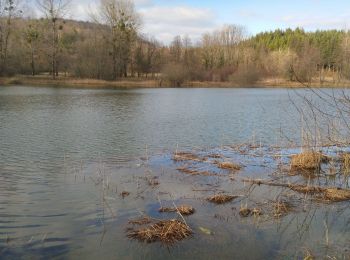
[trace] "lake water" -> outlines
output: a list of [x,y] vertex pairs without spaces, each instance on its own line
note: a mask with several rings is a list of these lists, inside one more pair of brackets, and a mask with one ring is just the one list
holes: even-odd
[[[220,245],[215,237],[203,238],[194,237],[189,244],[180,244],[171,249],[157,245],[146,245],[130,241],[124,233],[128,219],[136,214],[157,207],[157,199],[152,203],[145,204],[141,198],[120,199],[118,195],[122,190],[135,188],[129,178],[145,173],[139,158],[165,154],[171,151],[198,148],[214,148],[229,144],[239,144],[249,141],[263,145],[279,145],[288,139],[297,143],[300,141],[300,118],[291,101],[293,90],[281,89],[160,89],[102,90],[20,87],[0,87],[0,257],[9,258],[90,258],[103,257],[103,259],[192,258],[210,259],[215,255],[223,258],[236,257],[256,258],[289,255],[288,246],[293,241],[280,241],[277,230],[270,231],[228,221],[231,228],[229,232],[219,221],[215,222],[216,233],[222,238]],[[97,174],[107,176],[116,195],[109,195],[110,203],[101,198],[101,189],[97,183]],[[176,177],[167,177],[165,189],[172,189],[177,181]],[[197,221],[208,227],[205,217],[216,207],[207,209]],[[178,199],[186,194],[188,187],[182,187],[179,183]],[[164,171],[164,165],[153,163],[153,171]],[[198,207],[203,202],[192,201]],[[224,213],[230,209],[223,208]]]

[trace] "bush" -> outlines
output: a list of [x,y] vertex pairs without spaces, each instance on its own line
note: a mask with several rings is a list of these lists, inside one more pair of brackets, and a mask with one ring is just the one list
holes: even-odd
[[172,87],[180,87],[189,77],[189,73],[185,68],[183,65],[176,63],[170,63],[166,65],[165,65],[162,71],[162,79],[163,79],[169,82]]
[[252,65],[250,66],[239,67],[230,77],[230,81],[238,85],[246,86],[254,84],[260,79],[261,75],[260,71],[256,68],[257,67]]

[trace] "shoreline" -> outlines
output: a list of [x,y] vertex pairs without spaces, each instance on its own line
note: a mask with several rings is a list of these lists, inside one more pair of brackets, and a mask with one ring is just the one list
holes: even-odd
[[[0,77],[0,86],[11,86],[15,85],[20,86],[41,86],[65,88],[75,88],[98,89],[111,89],[124,88],[128,89],[137,88],[175,88],[169,84],[165,84],[160,79],[131,78],[114,81],[91,79],[85,79],[64,77],[60,77],[54,80],[46,76],[16,76],[12,77]],[[182,84],[182,86],[177,88],[306,88],[308,87],[298,82],[283,80],[285,79],[274,79],[268,78],[246,86],[237,84],[230,82],[197,81],[188,81]],[[350,88],[350,81],[338,82],[327,81],[322,84],[315,81],[310,84],[310,87],[315,88]]]

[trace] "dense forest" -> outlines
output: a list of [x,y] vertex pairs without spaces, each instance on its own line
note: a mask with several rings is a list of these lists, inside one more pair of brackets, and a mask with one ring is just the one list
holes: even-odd
[[179,87],[184,81],[227,81],[238,84],[253,84],[261,79],[270,78],[307,82],[316,81],[323,82],[329,80],[337,82],[350,78],[350,32],[335,30],[307,32],[300,28],[266,32],[253,36],[248,36],[244,27],[235,25],[226,25],[216,31],[204,34],[199,40],[194,41],[188,36],[177,36],[170,44],[166,45],[139,32],[141,21],[132,2],[128,0],[101,0],[99,12],[92,16],[90,23],[65,19],[66,8],[70,8],[61,1],[49,0],[38,0],[38,6],[43,14],[40,19],[35,19],[24,13],[20,4],[13,0],[0,0],[0,76],[27,75],[46,75],[53,78],[60,77],[89,78],[93,79],[116,80],[126,78],[155,78]]

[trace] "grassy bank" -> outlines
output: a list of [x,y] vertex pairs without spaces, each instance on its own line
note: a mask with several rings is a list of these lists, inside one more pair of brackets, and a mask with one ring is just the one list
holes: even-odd
[[[46,76],[16,76],[14,77],[4,77],[0,78],[0,85],[5,86],[15,85],[26,86],[43,86],[64,87],[71,88],[69,87],[84,88],[163,88],[172,87],[170,84],[159,79],[133,78],[124,79],[116,81],[111,81],[92,79],[84,79],[65,77],[59,77],[54,80],[50,77]],[[307,85],[318,88],[327,87],[350,87],[350,81],[335,82],[330,79],[324,81],[322,84],[316,80],[308,84],[304,85],[298,82],[285,80],[286,79],[269,78],[265,78],[253,84],[239,84],[231,82],[198,81],[188,81],[182,84],[182,87],[193,88],[228,88],[251,87],[271,88],[272,87],[303,88]]]

